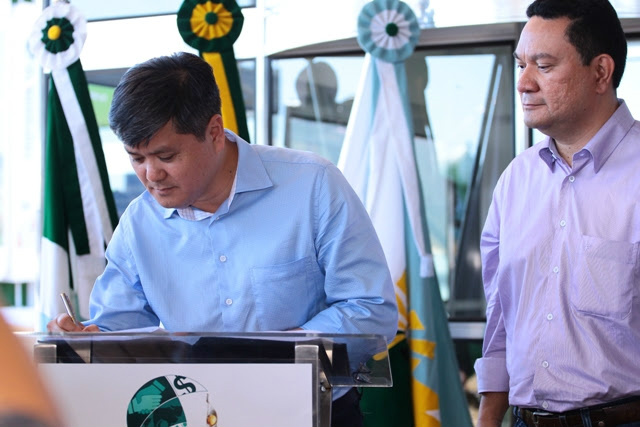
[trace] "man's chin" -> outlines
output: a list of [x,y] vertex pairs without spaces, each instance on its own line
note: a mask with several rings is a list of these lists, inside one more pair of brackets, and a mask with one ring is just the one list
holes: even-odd
[[544,123],[540,120],[537,120],[537,119],[533,117],[528,117],[525,113],[524,119],[524,123],[527,127],[540,130],[544,127]]
[[184,204],[177,201],[176,200],[164,197],[160,197],[156,195],[153,195],[154,199],[164,208],[166,208],[181,209],[185,207]]

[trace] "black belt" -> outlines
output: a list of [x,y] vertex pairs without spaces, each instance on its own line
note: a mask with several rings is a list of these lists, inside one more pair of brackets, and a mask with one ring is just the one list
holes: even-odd
[[622,424],[640,421],[640,398],[637,397],[632,400],[626,399],[622,401],[574,410],[562,413],[552,413],[537,409],[522,408],[516,407],[513,412],[522,419],[528,427],[579,427],[583,426],[583,415],[590,418],[592,427],[612,427]]

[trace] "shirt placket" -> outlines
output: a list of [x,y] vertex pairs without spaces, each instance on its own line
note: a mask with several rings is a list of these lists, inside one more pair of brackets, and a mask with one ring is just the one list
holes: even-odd
[[[558,356],[558,338],[563,334],[561,302],[570,277],[568,255],[563,249],[567,243],[571,227],[569,227],[571,203],[573,192],[572,184],[576,180],[572,170],[568,170],[565,166],[556,168],[556,174],[562,177],[557,184],[558,195],[550,205],[549,218],[554,231],[545,289],[540,294],[543,298],[538,301],[541,331],[540,341],[536,346],[534,377],[534,391],[539,407],[546,410],[550,407],[549,397],[544,393],[545,385],[553,381],[553,371],[558,368],[559,361]],[[550,191],[557,191],[553,187]]]

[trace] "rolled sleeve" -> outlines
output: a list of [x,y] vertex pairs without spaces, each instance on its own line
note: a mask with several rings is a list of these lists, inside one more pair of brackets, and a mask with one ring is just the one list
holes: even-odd
[[477,385],[479,393],[490,392],[509,392],[509,377],[506,366],[506,361],[504,358],[484,357],[483,358],[477,359],[474,366],[477,377]]

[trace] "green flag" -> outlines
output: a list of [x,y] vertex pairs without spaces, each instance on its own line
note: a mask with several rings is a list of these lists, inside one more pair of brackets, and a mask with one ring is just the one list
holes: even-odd
[[89,296],[95,280],[104,270],[106,263],[104,252],[117,222],[117,215],[108,177],[104,155],[85,75],[78,57],[86,34],[86,22],[76,9],[64,2],[57,2],[44,10],[36,24],[30,40],[30,47],[45,69],[52,70],[47,106],[44,176],[43,234],[41,245],[41,266],[37,305],[40,316],[37,328],[43,330],[50,319],[65,309],[59,296],[63,292],[69,294],[81,319],[89,318]]

